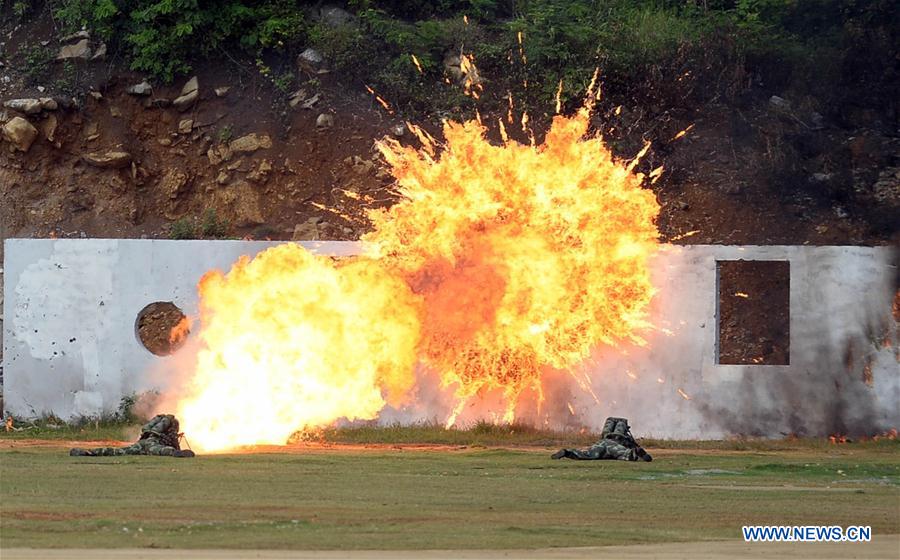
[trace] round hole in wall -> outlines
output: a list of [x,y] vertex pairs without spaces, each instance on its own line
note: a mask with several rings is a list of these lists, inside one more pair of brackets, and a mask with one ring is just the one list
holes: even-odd
[[190,324],[188,319],[181,310],[174,303],[157,301],[145,306],[138,314],[135,325],[136,336],[141,344],[149,351],[158,356],[167,356],[178,350],[185,342],[190,332]]

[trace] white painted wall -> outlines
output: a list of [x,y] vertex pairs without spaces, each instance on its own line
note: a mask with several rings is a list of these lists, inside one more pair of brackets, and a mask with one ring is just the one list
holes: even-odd
[[[606,415],[626,415],[641,434],[671,437],[719,437],[733,433],[826,433],[900,425],[900,343],[897,325],[891,315],[891,302],[897,287],[897,255],[890,247],[727,246],[663,246],[652,262],[653,279],[660,292],[652,305],[653,322],[663,330],[647,333],[647,347],[601,348],[581,372],[600,403],[561,373],[540,413],[525,406],[520,415],[540,420],[548,414],[553,425],[580,423],[598,427]],[[190,316],[197,313],[196,282],[210,268],[228,269],[241,254],[254,255],[275,242],[66,239],[8,239],[5,243],[4,387],[5,409],[15,416],[34,416],[51,412],[65,419],[114,411],[122,396],[152,388],[160,380],[149,373],[177,367],[178,354],[157,358],[141,346],[133,329],[138,312],[152,301],[172,301]],[[791,364],[787,366],[733,366],[716,364],[716,260],[789,260],[791,264]],[[437,389],[422,372],[417,405],[403,410],[385,410],[380,421],[430,419],[448,413]],[[350,242],[309,242],[303,246],[323,254],[350,255],[359,249]],[[862,369],[867,361],[872,363],[874,385],[862,383]],[[460,419],[473,420],[485,410],[475,406]],[[853,346],[854,364],[846,365],[847,348]],[[576,409],[576,418],[567,413],[566,401]],[[680,388],[692,398],[684,399],[676,390]]]

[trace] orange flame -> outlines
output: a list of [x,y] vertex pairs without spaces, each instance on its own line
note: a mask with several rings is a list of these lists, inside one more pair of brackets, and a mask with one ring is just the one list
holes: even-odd
[[460,57],[460,71],[465,77],[464,84],[464,93],[469,96],[478,99],[483,88],[477,68],[472,57],[462,54]]
[[486,141],[484,127],[475,122],[445,124],[446,147],[439,160],[389,138],[377,145],[396,176],[403,200],[388,210],[373,212],[370,217],[376,230],[365,237],[374,256],[390,261],[395,269],[424,300],[422,357],[440,373],[446,385],[458,385],[458,397],[468,397],[483,389],[500,388],[513,401],[524,389],[538,387],[542,367],[570,368],[585,358],[596,343],[639,338],[635,332],[646,325],[644,313],[653,293],[645,260],[658,245],[654,221],[659,209],[653,193],[640,187],[641,178],[614,161],[599,137],[586,138],[590,112],[584,108],[573,117],[555,116],[544,143],[537,148],[513,142],[497,147]]
[[176,412],[196,448],[208,451],[253,444],[284,444],[294,431],[328,425],[338,418],[373,419],[387,402],[401,403],[412,386],[419,330],[417,300],[407,286],[373,261],[360,259],[334,264],[331,260],[318,258],[293,243],[271,248],[251,259],[242,256],[229,273],[209,272],[200,281],[202,331],[199,335],[205,346],[198,356],[196,372]]
[[[598,400],[590,387],[570,369],[582,362],[596,345],[628,340],[640,343],[652,294],[647,259],[659,246],[655,220],[660,208],[653,193],[641,187],[644,177],[612,158],[599,136],[586,136],[591,111],[585,106],[573,117],[555,116],[542,145],[525,145],[511,140],[498,147],[487,142],[485,127],[476,121],[445,123],[443,146],[416,125],[407,125],[423,144],[418,150],[388,137],[377,144],[390,167],[402,198],[393,207],[368,214],[375,230],[364,237],[367,256],[340,261],[317,257],[290,243],[239,261],[229,273],[210,272],[200,281],[202,341],[196,371],[176,410],[196,447],[205,450],[229,449],[239,445],[285,443],[294,431],[327,426],[339,419],[372,419],[387,403],[398,406],[413,395],[414,367],[421,359],[455,395],[447,425],[453,424],[465,405],[486,391],[499,391],[504,400],[495,416],[514,421],[516,404],[527,389],[541,394],[542,373],[550,368],[569,369],[579,386]],[[254,421],[234,421],[236,411]]]
[[372,88],[365,84],[365,89],[372,95],[373,95],[376,100],[389,114],[393,114],[393,110],[388,102],[376,93]]
[[188,335],[190,332],[192,322],[186,315],[170,330],[169,339],[169,343],[174,346],[180,345]]
[[424,74],[423,69],[419,61],[415,55],[411,53],[411,58],[415,66],[420,74]]

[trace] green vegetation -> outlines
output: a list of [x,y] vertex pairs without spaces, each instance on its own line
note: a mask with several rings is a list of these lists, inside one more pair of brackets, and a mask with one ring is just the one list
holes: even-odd
[[[224,239],[229,237],[229,221],[219,218],[215,209],[205,209],[203,216],[190,218],[191,217],[182,218],[173,222],[169,225],[168,232],[169,238],[177,240],[194,239]],[[230,135],[230,127],[226,127],[229,131]]]
[[54,3],[56,16],[69,31],[87,27],[112,44],[122,47],[129,55],[131,67],[170,81],[177,75],[189,71],[194,60],[230,49],[254,52],[263,49],[280,50],[299,39],[304,28],[304,16],[295,3],[284,0],[251,1],[215,0],[204,2],[193,0],[58,0]]
[[54,54],[52,50],[47,47],[38,44],[30,46],[26,49],[24,57],[24,63],[25,80],[28,85],[38,85],[45,80],[49,78],[51,68],[54,58]]
[[[86,26],[126,54],[132,67],[169,81],[202,58],[230,53],[268,61],[275,87],[286,91],[291,87],[294,56],[310,45],[320,50],[341,79],[370,85],[394,104],[411,109],[447,109],[470,103],[455,86],[445,84],[444,57],[462,51],[473,53],[483,76],[491,80],[494,104],[509,90],[516,91],[521,103],[546,109],[563,79],[565,100],[579,100],[595,67],[601,67],[606,85],[631,88],[645,96],[662,95],[652,84],[666,82],[673,102],[687,103],[740,92],[754,80],[781,91],[790,88],[821,96],[823,106],[844,87],[871,102],[886,102],[897,92],[890,73],[896,53],[898,26],[893,0],[637,0],[455,0],[399,2],[392,0],[351,0],[346,6],[355,18],[343,25],[326,22],[318,14],[319,3],[278,0],[151,0],[54,0],[54,16],[69,30]],[[518,34],[523,36],[525,64],[519,53]],[[412,60],[413,55],[421,62],[422,74]]]
[[677,450],[658,452],[653,463],[551,461],[547,451],[474,450],[304,449],[299,452],[201,456],[192,460],[151,457],[70,458],[63,447],[3,446],[0,452],[0,498],[3,504],[3,547],[110,547],[387,549],[514,548],[607,545],[628,543],[738,539],[741,525],[781,523],[871,525],[875,535],[900,532],[896,510],[900,489],[900,467],[896,447],[846,446],[825,453],[817,450],[712,453]]
[[29,421],[14,421],[13,430],[9,432],[0,431],[0,441],[29,439],[50,440],[107,441],[111,440],[122,441],[126,432],[134,432],[133,423],[114,417],[100,419],[84,418],[68,423],[53,417],[48,417]]

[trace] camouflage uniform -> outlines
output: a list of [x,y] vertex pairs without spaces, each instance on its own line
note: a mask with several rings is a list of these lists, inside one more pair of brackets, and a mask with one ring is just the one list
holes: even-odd
[[132,455],[153,455],[183,457],[193,457],[194,453],[189,450],[184,451],[180,450],[179,437],[179,422],[172,414],[156,416],[143,426],[140,438],[137,442],[129,446],[121,448],[114,448],[110,447],[89,449],[74,448],[70,450],[70,456],[109,456]]
[[563,449],[553,454],[551,458],[556,459],[566,458],[582,460],[615,460],[636,461],[640,460],[651,461],[652,457],[642,448],[636,442],[630,432],[627,419],[612,417],[608,417],[606,421],[599,441],[587,449]]

